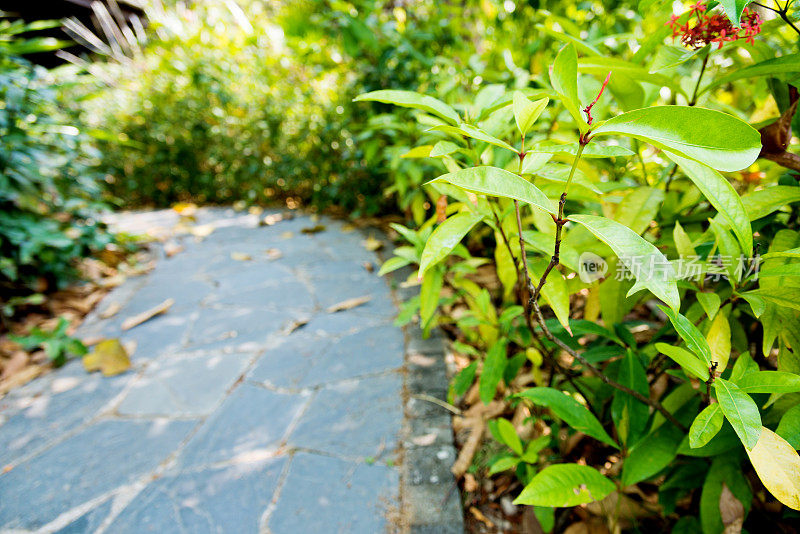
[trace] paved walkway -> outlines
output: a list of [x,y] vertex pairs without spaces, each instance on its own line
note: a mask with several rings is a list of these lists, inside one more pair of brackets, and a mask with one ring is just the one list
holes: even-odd
[[[363,246],[364,235],[329,219],[315,222],[304,216],[258,228],[257,217],[224,210],[200,210],[198,224],[213,224],[216,229],[201,241],[189,235],[181,239],[185,250],[169,258],[161,258],[151,274],[126,281],[99,305],[98,312],[118,303],[123,309],[107,321],[91,315],[80,331],[85,336],[117,337],[137,343],[131,371],[111,379],[86,373],[78,360],[0,399],[0,488],[0,531],[142,533],[264,532],[283,533],[334,532],[382,532],[390,527],[398,506],[398,436],[403,420],[404,333],[391,324],[397,312],[387,283],[376,275],[379,260]],[[176,300],[170,311],[124,333],[121,322],[170,298]],[[131,216],[120,222],[129,229],[176,223],[171,211]],[[333,304],[367,294],[372,300],[361,306],[334,314],[325,310]],[[301,231],[322,223],[327,230],[311,235]]]

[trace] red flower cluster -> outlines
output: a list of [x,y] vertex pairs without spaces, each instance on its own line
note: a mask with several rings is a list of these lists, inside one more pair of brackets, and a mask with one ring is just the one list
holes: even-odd
[[683,44],[688,47],[695,49],[701,48],[710,43],[718,43],[720,49],[725,42],[743,39],[750,44],[754,44],[754,37],[760,33],[762,21],[757,13],[748,9],[743,11],[739,29],[735,28],[724,14],[720,13],[709,14],[707,4],[698,1],[690,8],[689,15],[695,15],[695,18],[691,18],[683,25],[678,24],[680,17],[672,15],[668,24],[673,31],[672,35],[673,39],[680,37]]

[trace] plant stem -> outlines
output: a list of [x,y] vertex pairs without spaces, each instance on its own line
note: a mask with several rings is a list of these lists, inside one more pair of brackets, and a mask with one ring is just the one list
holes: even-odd
[[694,106],[697,101],[699,88],[706,68],[707,66],[711,51],[710,47],[704,57],[694,90],[691,99],[688,104],[690,106]]
[[554,336],[550,330],[546,327],[545,321],[537,302],[532,302],[537,321],[548,339],[581,363],[587,369],[597,376],[601,381],[610,386],[629,395],[646,404],[658,411],[669,421],[684,432],[689,430],[680,422],[656,400],[652,399],[609,378],[601,371],[595,367],[579,353]]
[[[521,262],[526,282],[530,295],[526,307],[526,321],[531,332],[535,335],[535,330],[531,317],[534,316],[546,338],[570,355],[606,384],[633,397],[657,410],[670,422],[684,431],[689,430],[683,425],[656,400],[647,397],[609,378],[580,354],[556,337],[547,327],[545,321],[538,304],[538,297],[549,273],[559,262],[559,253],[561,241],[561,230],[566,221],[564,217],[563,210],[567,195],[567,188],[576,168],[586,142],[581,141],[564,192],[561,196],[559,203],[559,214],[558,219],[554,219],[556,223],[556,231],[554,253],[536,288],[532,285],[525,252],[520,211],[518,201],[514,201],[520,242],[520,250]],[[560,372],[565,372],[554,356],[550,355],[549,359],[554,368]]]

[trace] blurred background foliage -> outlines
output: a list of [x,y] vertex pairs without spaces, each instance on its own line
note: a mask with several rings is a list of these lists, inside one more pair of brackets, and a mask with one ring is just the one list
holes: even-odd
[[[420,225],[436,208],[420,184],[443,166],[442,160],[401,157],[415,146],[441,139],[410,110],[398,116],[382,103],[352,103],[357,94],[378,89],[407,89],[434,95],[457,106],[475,93],[488,102],[508,90],[546,88],[547,70],[556,51],[566,42],[575,42],[581,56],[603,59],[593,68],[582,68],[587,102],[600,86],[597,74],[619,59],[643,63],[651,70],[674,63],[663,73],[690,95],[696,82],[698,60],[680,61],[688,52],[677,42],[669,45],[669,17],[689,4],[636,1],[469,0],[434,3],[403,0],[280,0],[213,0],[191,3],[148,0],[141,24],[118,24],[110,14],[104,31],[91,36],[68,24],[69,37],[85,45],[87,53],[66,56],[72,63],[46,72],[19,57],[29,52],[62,46],[56,39],[19,39],[19,34],[36,28],[14,26],[3,34],[3,178],[3,209],[2,272],[4,283],[26,284],[28,265],[33,275],[67,272],[73,257],[102,245],[107,236],[85,211],[101,199],[112,207],[167,206],[176,202],[269,204],[278,202],[332,210],[354,217],[396,212]],[[756,123],[772,120],[789,104],[786,86],[765,77],[721,86],[703,94],[698,103]],[[594,116],[607,116],[606,105],[622,110],[643,103],[687,103],[667,87],[637,82],[617,68],[611,83],[612,104],[598,103]],[[790,33],[773,32],[771,38],[736,44],[736,52],[711,56],[707,77],[797,48]],[[602,171],[618,178],[634,170],[637,160],[610,160]],[[551,119],[551,138],[559,140],[558,111]],[[38,217],[41,227],[21,222]],[[10,207],[21,212],[11,217]]]

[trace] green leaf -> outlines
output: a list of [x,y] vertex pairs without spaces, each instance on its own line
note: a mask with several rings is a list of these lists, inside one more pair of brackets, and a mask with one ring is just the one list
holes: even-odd
[[[599,145],[596,143],[591,143],[584,148],[581,158],[600,158],[625,157],[634,155],[635,153],[627,148],[621,146],[611,145]],[[544,153],[576,156],[579,147],[579,143],[559,143],[550,141],[546,141],[535,144],[532,151]]]
[[584,132],[588,130],[588,126],[581,114],[577,82],[578,77],[577,62],[577,53],[574,44],[571,43],[566,45],[560,50],[555,59],[550,74],[550,78],[552,86],[561,99],[563,104],[576,121],[580,130]]
[[529,130],[547,106],[549,101],[546,97],[534,102],[528,99],[525,95],[518,91],[513,92],[513,110],[516,123],[521,135],[524,137]]
[[693,353],[701,358],[707,365],[711,365],[711,350],[706,339],[693,323],[681,314],[673,310],[663,306],[659,306],[662,311],[667,315],[671,323],[681,338],[686,342],[687,346]]
[[734,27],[739,28],[742,14],[743,11],[752,0],[719,0],[719,4]]
[[795,53],[793,54],[788,54],[757,63],[731,72],[723,76],[716,77],[713,82],[700,89],[699,94],[702,94],[715,87],[726,84],[739,79],[755,77],[780,75],[781,74],[795,74],[800,72],[800,54]]
[[527,486],[523,489],[520,495],[514,500],[514,504],[560,507],[569,507],[596,501],[603,499],[616,489],[613,483],[590,466],[575,464],[558,464],[549,466],[537,473]]
[[668,356],[681,366],[686,373],[705,381],[709,380],[709,371],[708,366],[701,361],[693,354],[681,348],[663,343],[656,343],[655,346],[658,351]]
[[523,161],[523,165],[520,174],[531,174],[542,168],[551,158],[553,154],[545,153],[539,153],[528,151]]
[[659,106],[629,111],[606,121],[593,132],[595,136],[615,134],[629,136],[652,144],[660,148],[670,150],[682,156],[698,160],[711,167],[723,171],[736,171],[747,167],[755,161],[761,149],[760,133],[739,119],[721,112],[697,107],[683,106]]
[[795,449],[800,449],[800,405],[795,405],[784,413],[780,421],[775,433],[784,439]]
[[404,154],[399,157],[406,159],[417,158],[424,158],[429,157],[432,151],[433,147],[432,145],[422,145],[413,148]]
[[[634,444],[638,441],[645,429],[649,416],[649,407],[629,394],[621,391],[615,391],[611,407],[612,418],[616,426],[619,438],[622,443],[628,445]],[[649,396],[649,389],[646,372],[639,358],[632,350],[628,350],[620,363],[617,378],[617,382],[645,396]]]
[[452,388],[453,397],[459,397],[465,394],[474,382],[474,378],[477,370],[477,362],[473,361],[459,372],[453,379]]
[[663,191],[658,189],[643,186],[639,186],[627,194],[620,203],[616,210],[614,220],[632,230],[637,234],[641,234],[649,227],[651,222],[655,217],[663,202],[665,196]]
[[521,456],[524,451],[522,443],[512,423],[506,419],[502,418],[499,418],[492,421],[496,427],[497,436],[496,437],[518,455]]
[[752,501],[752,493],[748,482],[743,473],[738,455],[727,454],[715,457],[712,462],[703,484],[700,501],[700,516],[703,534],[723,534],[725,529],[721,519],[720,506],[720,498],[723,493],[723,483],[744,506],[745,516]]
[[428,131],[438,131],[452,134],[460,137],[464,136],[494,145],[511,151],[517,153],[518,150],[506,142],[491,135],[477,127],[463,123],[457,126],[441,125],[433,127]]
[[490,467],[489,474],[491,475],[509,470],[514,468],[521,462],[520,458],[511,456],[505,456],[498,459],[492,463]]
[[448,155],[460,150],[459,146],[451,142],[447,141],[439,141],[431,148],[429,155],[431,157],[439,157]]
[[676,457],[679,444],[683,435],[680,430],[672,425],[663,425],[655,432],[649,435],[638,443],[630,452],[624,462],[621,480],[623,486],[627,487],[652,477],[671,464]]
[[779,209],[787,206],[788,204],[800,201],[800,187],[772,185],[764,189],[755,191],[742,197],[742,201],[745,208],[751,221],[759,219],[766,216]]
[[383,276],[387,274],[397,270],[410,264],[411,262],[409,259],[397,256],[394,256],[383,263],[378,273],[378,276]]
[[749,356],[751,355],[745,353],[738,356],[734,364],[729,380],[737,384],[740,379],[749,374],[759,371],[758,364]]
[[455,214],[446,220],[434,230],[428,239],[422,254],[420,265],[419,274],[423,275],[429,268],[447,257],[469,231],[482,219],[481,215],[468,211]]
[[741,390],[748,394],[763,393],[788,393],[800,391],[800,375],[783,371],[756,371],[745,375],[738,380],[736,384]]
[[378,90],[357,96],[353,101],[374,101],[391,104],[403,107],[418,109],[435,115],[455,125],[459,123],[459,117],[456,111],[452,107],[437,99],[432,97],[411,91],[395,90]]
[[748,256],[752,255],[753,242],[752,231],[748,215],[741,198],[731,184],[718,172],[712,168],[697,161],[680,157],[666,150],[665,154],[677,164],[697,187],[735,234],[743,252]]
[[582,225],[598,238],[609,246],[619,258],[638,279],[629,292],[628,296],[644,288],[648,289],[657,297],[661,299],[674,309],[680,309],[680,299],[677,288],[676,276],[671,264],[655,246],[642,238],[639,234],[620,224],[607,218],[591,215],[571,215],[570,220]]
[[715,293],[696,292],[696,298],[710,319],[713,319],[720,307],[721,301],[720,297]]
[[717,398],[723,413],[732,426],[734,430],[746,449],[751,450],[757,443],[760,435],[762,426],[760,414],[757,406],[750,396],[733,383],[718,377],[714,383]]
[[446,182],[471,192],[484,194],[520,200],[554,215],[556,215],[546,195],[529,182],[517,175],[496,167],[485,166],[467,168],[440,176],[427,183]]
[[759,297],[771,303],[787,308],[796,310],[800,310],[800,288],[788,287],[773,287],[763,288],[746,292],[740,295],[745,298],[754,296]]
[[695,419],[690,427],[689,436],[689,443],[691,448],[698,448],[705,445],[719,432],[722,427],[724,419],[719,403],[713,403],[705,408]]
[[555,415],[561,419],[570,427],[592,437],[604,443],[617,447],[613,439],[608,435],[594,415],[585,407],[570,396],[556,389],[547,387],[536,387],[521,392],[516,396],[528,400],[536,405],[548,407]]
[[479,389],[479,395],[481,400],[484,404],[488,404],[493,400],[496,393],[498,384],[502,378],[505,367],[507,363],[506,348],[504,341],[497,341],[488,351],[483,366],[480,378]]
[[438,306],[441,292],[443,285],[443,272],[440,268],[427,271],[423,277],[420,294],[420,316],[423,327],[429,323],[433,316]]

